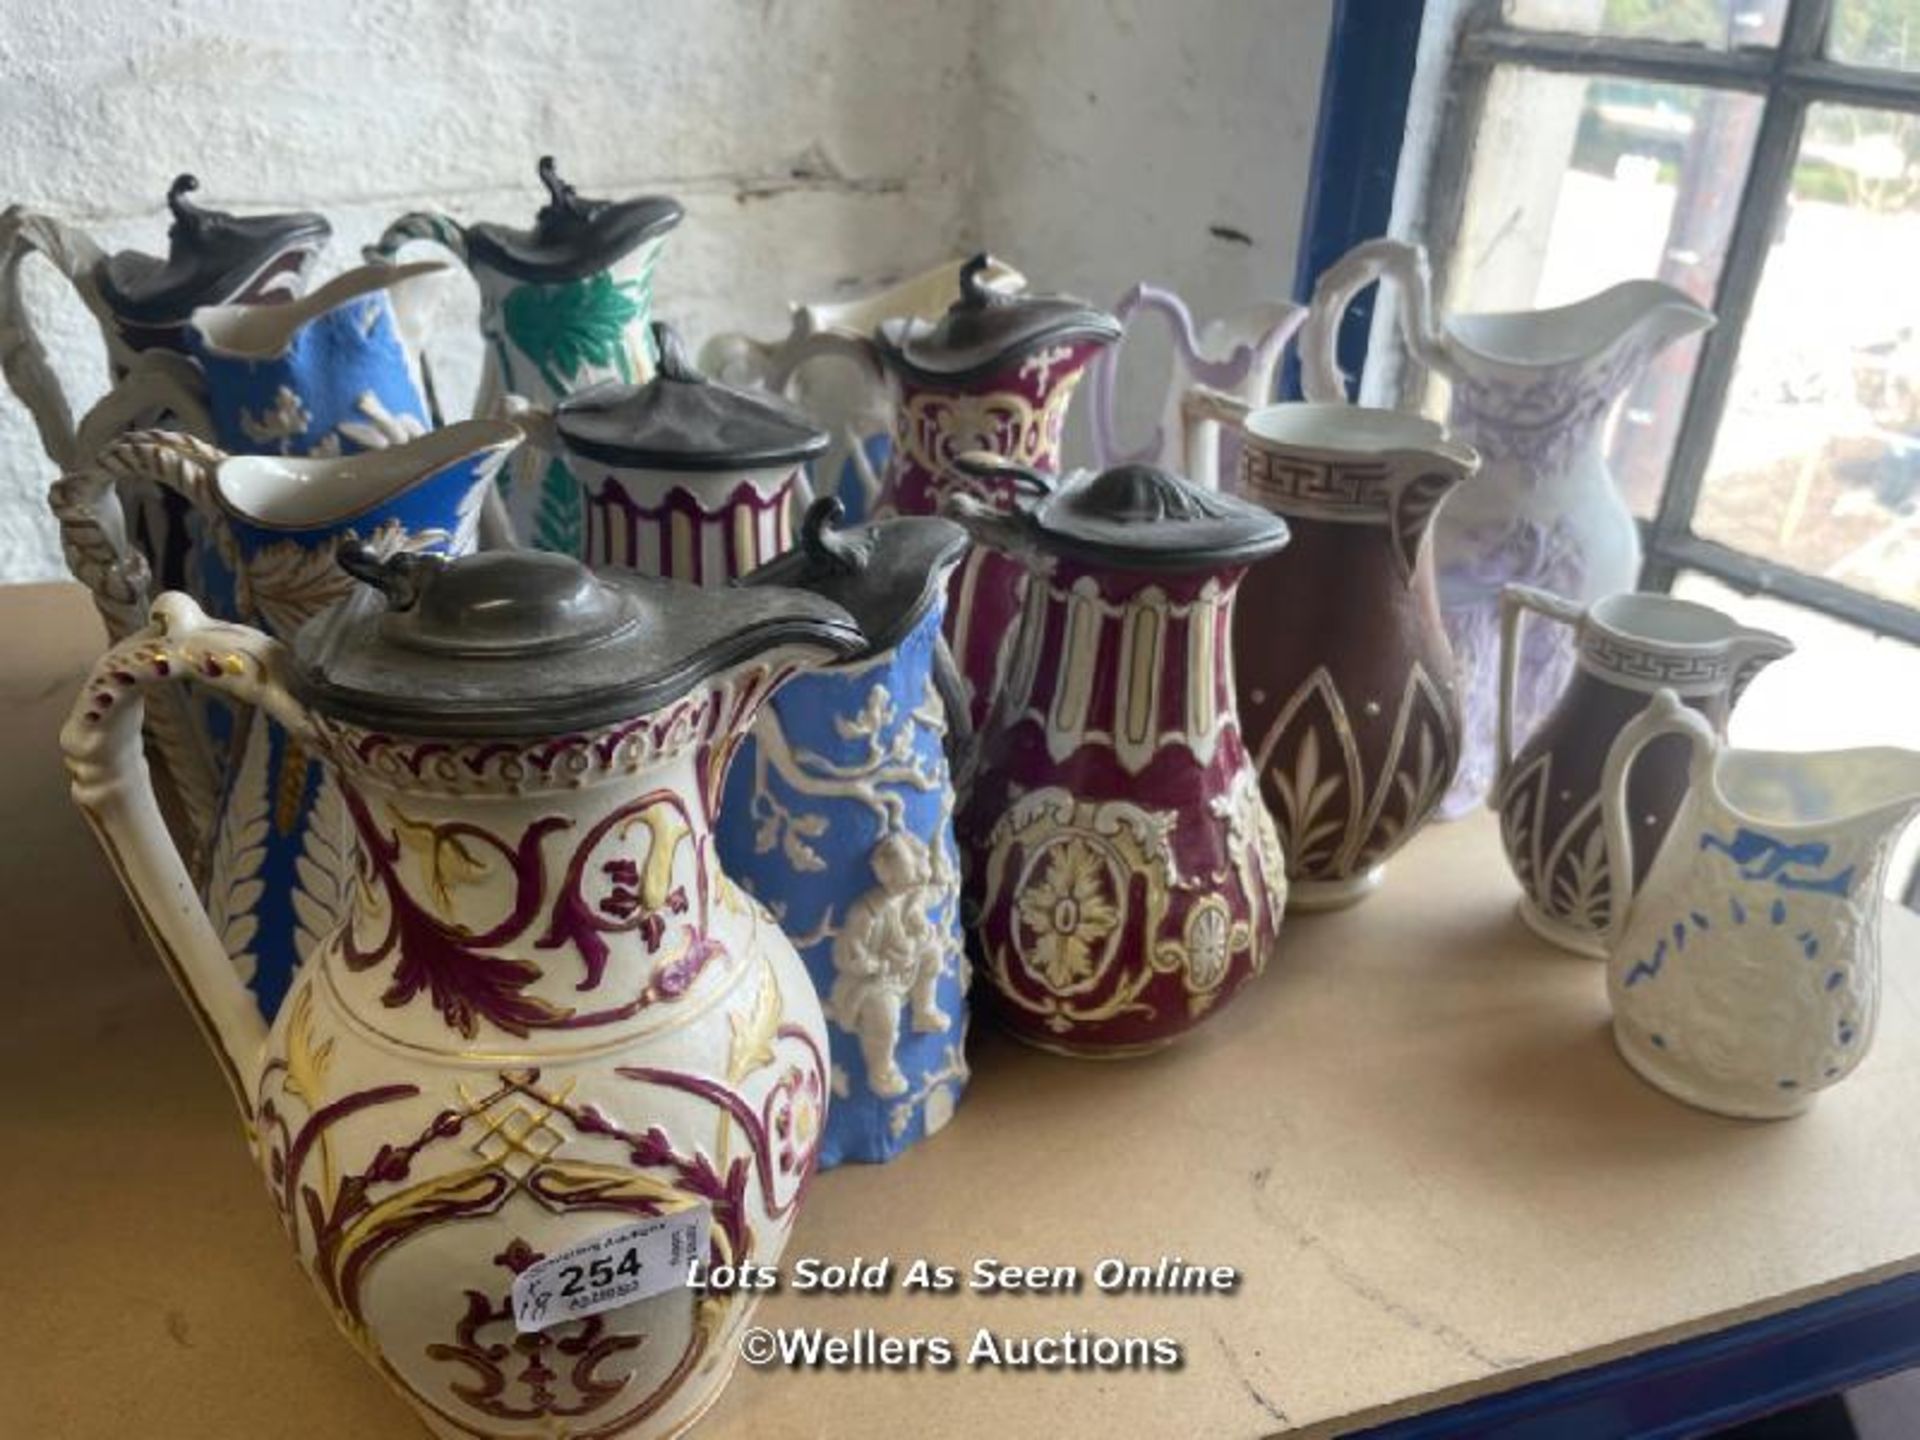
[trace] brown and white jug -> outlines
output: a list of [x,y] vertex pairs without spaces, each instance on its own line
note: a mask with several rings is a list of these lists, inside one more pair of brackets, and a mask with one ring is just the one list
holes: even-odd
[[[1243,582],[1233,653],[1240,708],[1262,789],[1285,846],[1293,907],[1312,909],[1351,905],[1378,886],[1385,861],[1428,821],[1448,787],[1460,752],[1461,717],[1453,659],[1439,613],[1430,542],[1434,514],[1452,490],[1477,472],[1478,457],[1431,422],[1390,411],[1338,405],[1284,404],[1257,409],[1222,393],[1197,387],[1186,406],[1190,424],[1233,423],[1243,440],[1234,489],[1286,519],[1294,538],[1287,552],[1254,565]],[[1188,453],[1215,454],[1215,443],[1199,430]]]
[[[1603,958],[1610,917],[1633,886],[1616,885],[1605,845],[1601,777],[1609,753],[1620,732],[1665,688],[1706,719],[1714,734],[1724,740],[1729,713],[1755,674],[1794,648],[1783,636],[1739,625],[1716,609],[1663,595],[1628,593],[1607,597],[1586,608],[1534,587],[1508,585],[1503,595],[1496,779],[1490,803],[1499,816],[1505,855],[1524,891],[1519,913],[1533,931],[1564,949]],[[1678,735],[1666,735],[1646,745],[1625,777],[1624,800],[1634,829],[1635,884],[1642,880],[1687,790],[1687,746]],[[1521,668],[1523,619],[1530,612],[1565,626],[1573,632],[1574,675],[1545,719],[1515,752],[1515,683]]]

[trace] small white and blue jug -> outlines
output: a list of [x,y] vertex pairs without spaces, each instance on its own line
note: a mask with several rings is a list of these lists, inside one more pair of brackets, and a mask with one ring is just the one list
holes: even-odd
[[947,580],[967,547],[960,527],[935,517],[902,518],[836,532],[841,503],[830,496],[815,502],[804,519],[800,547],[764,565],[740,583],[814,591],[852,613],[869,640],[866,649],[829,667],[797,676],[762,712],[728,772],[716,835],[724,869],[771,910],[807,964],[828,1020],[833,1084],[819,1164],[887,1161],[947,1124],[966,1084],[967,967],[959,921],[959,870],[947,749],[951,665],[940,639]]

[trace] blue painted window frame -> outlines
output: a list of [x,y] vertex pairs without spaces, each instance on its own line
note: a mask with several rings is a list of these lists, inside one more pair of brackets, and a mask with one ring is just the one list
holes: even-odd
[[[1293,292],[1298,303],[1309,301],[1316,278],[1357,243],[1388,232],[1426,0],[1334,0],[1313,148],[1312,175],[1298,247]],[[1338,334],[1337,351],[1342,372],[1357,378],[1363,371],[1373,310],[1371,290],[1349,307]],[[1281,379],[1283,396],[1300,398],[1297,358],[1290,356]]]

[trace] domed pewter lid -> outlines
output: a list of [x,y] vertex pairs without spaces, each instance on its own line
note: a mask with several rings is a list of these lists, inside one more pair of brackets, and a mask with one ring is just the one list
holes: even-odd
[[1127,464],[1096,473],[1084,471],[1059,480],[984,452],[969,452],[956,460],[963,472],[1013,482],[1030,494],[1005,521],[1030,548],[1103,567],[1172,573],[1248,564],[1277,552],[1287,544],[1291,534],[1285,520],[1255,504],[1200,487],[1169,471],[1148,465]]
[[1001,292],[984,285],[982,277],[993,263],[990,255],[978,254],[968,261],[959,275],[960,297],[937,323],[909,317],[882,322],[875,335],[876,344],[888,361],[902,370],[936,382],[953,383],[975,378],[1011,358],[1045,344],[1086,339],[1108,344],[1120,338],[1123,329],[1115,316],[1072,296]]
[[103,298],[116,314],[135,323],[160,326],[183,323],[196,307],[229,301],[240,285],[276,255],[298,245],[317,250],[332,234],[325,218],[309,211],[238,217],[223,211],[201,209],[185,197],[200,186],[193,174],[181,174],[171,184],[166,201],[174,219],[168,233],[169,253],[165,260],[136,251],[123,251],[103,259],[95,274]]
[[684,472],[739,472],[798,464],[825,452],[831,437],[792,407],[765,394],[738,389],[709,380],[692,366],[672,325],[655,321],[651,328],[659,359],[655,375],[642,385],[603,384],[581,392],[555,407],[555,427],[568,449],[613,466]]
[[554,283],[578,279],[608,267],[646,241],[677,226],[685,214],[679,203],[668,197],[648,196],[622,201],[585,199],[558,177],[554,159],[548,155],[538,161],[538,175],[551,196],[529,231],[487,222],[474,224],[465,230],[469,259],[485,267],[527,282]]
[[493,551],[458,558],[404,552],[384,560],[356,541],[340,547],[340,565],[368,585],[302,627],[294,639],[294,692],[317,712],[365,727],[419,736],[462,738],[547,736],[619,722],[665,707],[711,676],[776,646],[801,643],[840,658],[861,650],[865,640],[847,612],[819,596],[769,586],[750,592],[708,590],[650,577],[597,575],[570,557],[545,552]]
[[945,587],[949,571],[967,549],[967,534],[952,521],[930,516],[902,517],[844,529],[837,528],[845,510],[838,498],[827,496],[815,500],[804,516],[799,545],[756,569],[736,583],[749,587],[780,585],[824,596],[851,614],[867,638],[866,655],[890,650],[913,631]]

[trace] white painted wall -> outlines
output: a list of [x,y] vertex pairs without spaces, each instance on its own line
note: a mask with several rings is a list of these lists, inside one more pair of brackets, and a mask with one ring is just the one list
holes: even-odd
[[[979,38],[981,156],[975,216],[982,241],[1019,265],[1039,288],[1065,289],[1108,304],[1144,279],[1180,293],[1201,321],[1260,302],[1289,299],[1310,164],[1332,0],[1110,0],[1106,3],[1035,3],[1031,0],[985,0]],[[1128,348],[1122,371],[1122,440],[1145,439],[1159,413],[1158,383],[1169,351],[1155,330]]]
[[[717,328],[784,329],[785,301],[853,292],[987,243],[1044,283],[1110,302],[1139,277],[1179,288],[1204,316],[1288,291],[1331,0],[706,0],[575,0],[546,7],[505,0],[181,0],[165,8],[107,0],[0,0],[0,195],[84,224],[105,246],[164,250],[164,188],[178,170],[198,173],[203,203],[237,209],[318,208],[337,229],[324,266],[343,269],[392,216],[416,207],[524,225],[541,199],[532,161],[549,150],[585,194],[673,193],[689,211],[658,272],[659,312],[699,338]],[[22,406],[0,391],[0,580],[42,579],[63,573],[42,495],[52,475]],[[38,265],[30,298],[77,406],[103,389],[101,349],[84,310]],[[469,284],[449,284],[447,342],[436,356],[451,406],[478,373]],[[1217,223],[1249,234],[1251,246],[1210,236]]]

